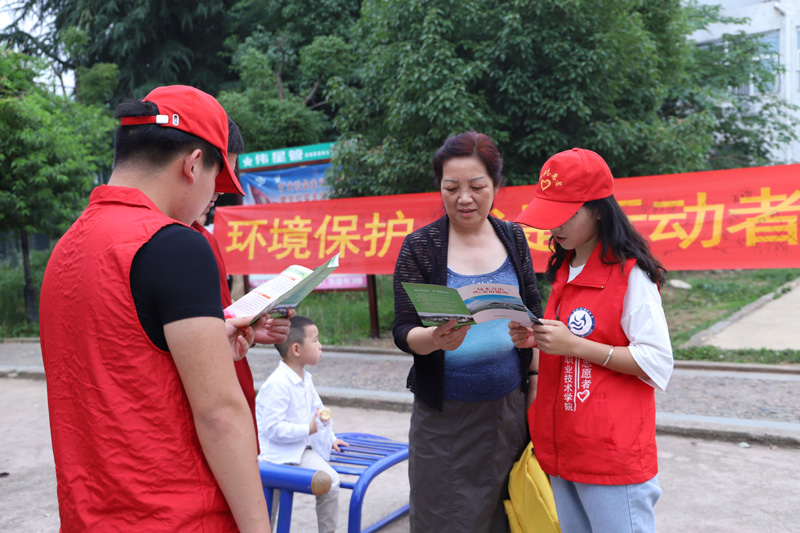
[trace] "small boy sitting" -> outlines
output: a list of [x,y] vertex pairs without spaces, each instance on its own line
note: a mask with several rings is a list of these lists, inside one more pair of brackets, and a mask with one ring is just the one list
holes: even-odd
[[[334,436],[331,420],[322,421],[319,416],[323,404],[312,382],[311,375],[304,367],[317,364],[321,358],[322,352],[318,328],[310,318],[294,315],[286,342],[275,345],[282,359],[278,367],[261,386],[256,398],[256,412],[260,450],[259,461],[296,465],[315,470],[322,470],[330,475],[332,482],[330,491],[326,494],[317,496],[316,508],[319,533],[329,533],[335,531],[338,519],[338,495],[340,483],[338,474],[329,464],[331,448],[337,451],[348,444]],[[277,509],[275,504],[272,512],[273,524]]]

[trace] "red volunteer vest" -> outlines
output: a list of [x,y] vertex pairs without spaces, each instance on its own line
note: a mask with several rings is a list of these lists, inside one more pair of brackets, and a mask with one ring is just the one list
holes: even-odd
[[[251,411],[255,430],[255,435],[256,445],[260,452],[258,445],[258,436],[255,404],[256,394],[252,372],[246,357],[242,359],[234,362],[237,377]],[[220,276],[220,285],[222,305],[224,309],[232,304],[232,299],[228,285],[227,278],[227,272],[218,243],[213,234],[196,222],[191,226],[207,239],[215,256]]]
[[92,191],[89,206],[58,243],[48,263],[42,286],[40,324],[42,352],[46,372],[51,432],[58,485],[61,531],[131,531],[164,532],[187,531],[229,532],[238,531],[228,505],[205,460],[194,425],[192,413],[171,355],[154,347],[140,325],[130,288],[130,267],[135,254],[160,228],[177,222],[163,214],[143,193],[133,188],[101,186]]
[[[654,389],[635,376],[620,373],[576,357],[567,357],[541,352],[537,396],[529,414],[531,434],[536,456],[544,472],[573,482],[610,485],[641,483],[657,475]],[[568,284],[569,256],[557,273],[545,312],[545,318],[561,320],[576,334],[597,342],[617,346],[627,346],[629,342],[620,325],[623,302],[627,287],[629,274],[635,263],[633,259],[625,263],[624,270],[618,265],[604,265],[600,260],[600,247],[599,243],[581,273]]]

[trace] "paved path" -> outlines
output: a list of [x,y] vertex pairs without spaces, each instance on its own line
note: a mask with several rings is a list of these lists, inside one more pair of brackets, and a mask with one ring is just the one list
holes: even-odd
[[[657,429],[663,433],[740,441],[800,446],[800,366],[743,365],[678,361],[666,393],[656,391]],[[324,350],[322,359],[316,368],[310,368],[317,389],[327,404],[405,411],[410,411],[412,396],[405,387],[406,377],[412,363],[409,356],[392,351],[365,353],[329,348]],[[44,379],[40,351],[37,343],[2,343],[0,347],[0,374]],[[280,357],[272,347],[252,349],[248,358],[253,370],[256,389],[265,380],[278,364]]]
[[[659,450],[660,482],[664,492],[656,507],[658,533],[752,533],[800,531],[800,508],[796,505],[800,487],[800,453],[797,449],[756,444],[745,448],[736,443],[681,437],[659,433],[657,440]],[[24,379],[0,379],[0,429],[0,532],[51,533],[59,529],[55,479],[46,405],[45,381]],[[404,412],[366,409],[361,407],[334,407],[336,430],[361,432],[370,431],[398,440],[407,439],[410,413]],[[369,524],[407,501],[408,487],[406,464],[401,463],[378,477],[367,492],[364,508],[364,525]],[[296,495],[292,523],[294,533],[316,533],[314,500],[307,495]],[[349,491],[343,490],[340,497],[340,531],[346,531]],[[382,529],[383,533],[409,533],[407,516]]]
[[[800,488],[800,365],[743,365],[678,361],[667,393],[656,393],[660,478],[664,493],[656,508],[659,532],[712,532],[747,533],[800,531],[800,508],[795,504]],[[38,342],[0,343],[0,379],[0,429],[0,531],[56,531],[58,524],[55,483],[47,419],[45,386]],[[319,392],[335,408],[336,430],[372,432],[406,441],[411,397],[404,385],[411,362],[410,357],[397,351],[326,347],[321,363],[312,372]],[[791,291],[776,298],[765,298],[695,337],[692,342],[723,347],[746,347],[800,350],[800,279],[789,286]],[[404,464],[382,475],[369,490],[365,506],[365,525],[402,503],[409,489]],[[278,354],[273,348],[255,348],[249,357],[257,387],[278,364]],[[314,532],[313,498],[300,496],[296,498],[293,531]],[[408,519],[401,519],[382,531],[389,533],[407,533]],[[348,493],[342,492],[340,530],[345,530]]]
[[695,335],[687,344],[696,344],[714,346],[724,349],[741,349],[800,350],[800,278],[785,285],[775,292],[764,296],[706,330]]
[[[656,392],[657,428],[663,433],[740,441],[800,446],[800,365],[784,366],[707,363],[678,361],[667,392]],[[386,350],[363,353],[340,348],[326,348],[318,367],[310,369],[319,392],[327,404],[406,411],[410,410],[412,396],[404,386],[412,358],[400,352]],[[0,376],[7,375],[44,379],[38,343],[0,343]],[[256,389],[280,362],[277,351],[270,347],[252,349],[248,358],[253,370]]]
[[[658,430],[668,433],[763,442],[800,445],[800,366],[782,368],[766,365],[738,365],[698,363],[678,361],[666,393],[656,392]],[[399,410],[409,410],[413,396],[405,389],[405,380],[412,362],[407,355],[380,355],[335,351],[328,349],[317,367],[310,370],[314,377],[315,384],[328,403],[343,405],[362,405]],[[255,349],[249,358],[257,384],[263,381],[278,364],[279,356],[272,348]]]

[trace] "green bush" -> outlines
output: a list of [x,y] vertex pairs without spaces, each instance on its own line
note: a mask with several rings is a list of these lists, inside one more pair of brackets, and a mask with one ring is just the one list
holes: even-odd
[[[708,346],[688,347],[680,346],[693,334],[708,327],[761,296],[777,289],[783,284],[800,277],[800,269],[765,269],[761,270],[733,270],[670,272],[667,279],[681,279],[692,284],[692,290],[675,289],[666,284],[662,289],[662,297],[668,321],[676,359],[776,364],[781,363],[800,363],[800,350],[724,350]],[[322,342],[327,345],[393,345],[391,332],[394,311],[392,275],[376,275],[380,341],[371,339],[368,295],[367,291],[314,292],[298,306],[297,313],[309,316],[319,324]],[[20,257],[13,257],[0,265],[0,337],[38,336],[38,324],[28,323],[23,298],[23,274]],[[33,279],[38,295],[45,267],[50,254],[49,250],[31,253]],[[550,293],[551,286],[540,273],[536,279],[544,308]]]
[[[308,296],[297,308],[297,314],[309,316],[319,325],[321,342],[325,344],[338,345],[356,345],[368,342],[370,335],[370,321],[368,295],[367,291],[335,291],[331,292],[315,292]],[[376,278],[380,337],[386,339],[391,339],[391,330],[393,325],[394,307],[392,282],[393,276],[379,274]]]
[[26,316],[23,298],[23,290],[24,282],[23,271],[21,267],[14,267],[9,263],[0,264],[0,327],[4,328],[8,325],[15,324],[26,321]]
[[692,346],[688,347],[674,347],[674,355],[676,360],[687,360],[736,363],[777,364],[800,364],[800,350],[793,350],[741,349],[737,350],[725,349],[709,346]]
[[[21,337],[38,336],[38,323],[29,323],[25,307],[23,291],[24,287],[24,274],[21,258],[15,257],[0,264],[0,337]],[[44,271],[52,249],[41,251],[32,251],[30,256],[33,283],[38,307],[39,295]]]

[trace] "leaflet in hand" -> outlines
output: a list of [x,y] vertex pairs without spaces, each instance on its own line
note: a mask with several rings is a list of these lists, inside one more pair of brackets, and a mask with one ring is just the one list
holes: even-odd
[[253,316],[250,326],[254,323],[263,315],[268,313],[273,317],[286,316],[288,308],[293,308],[309,294],[338,267],[339,253],[313,271],[300,265],[292,265],[275,277],[260,285],[225,309],[225,317],[240,317]]
[[481,323],[497,319],[507,319],[529,327],[534,323],[541,324],[541,321],[523,304],[516,286],[501,284],[472,284],[456,289],[439,285],[408,283],[403,282],[403,286],[422,321],[424,326],[438,326],[452,319],[456,320],[459,326],[476,323]]

